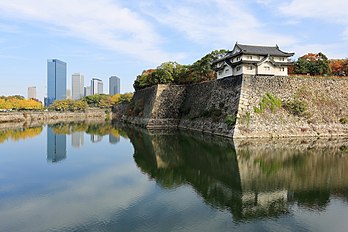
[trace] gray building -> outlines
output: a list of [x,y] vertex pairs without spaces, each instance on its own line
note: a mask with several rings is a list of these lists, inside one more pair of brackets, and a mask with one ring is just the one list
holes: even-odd
[[36,99],[37,98],[36,93],[36,87],[34,86],[30,87],[28,87],[28,99]]
[[91,81],[91,95],[98,94],[103,94],[103,84],[102,80],[95,78],[94,77]]
[[79,73],[76,73],[72,74],[72,99],[75,100],[81,99],[84,95],[84,76]]
[[47,105],[51,105],[54,101],[55,100],[61,100],[66,99],[66,87],[67,71],[67,67],[66,63],[56,59],[49,59],[47,62]]
[[85,88],[84,86],[84,96],[88,96],[91,95],[91,87],[90,86],[86,86]]
[[119,94],[120,92],[120,78],[119,78],[116,76],[111,76],[109,79],[109,94],[112,95]]

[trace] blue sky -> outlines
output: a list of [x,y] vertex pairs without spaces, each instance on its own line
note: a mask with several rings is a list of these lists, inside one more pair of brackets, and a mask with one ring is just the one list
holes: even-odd
[[0,0],[0,95],[8,95],[19,94],[27,97],[27,86],[37,86],[38,99],[42,99],[46,94],[46,66],[47,59],[57,58],[68,63],[68,89],[71,89],[71,74],[78,72],[85,75],[85,86],[94,76],[104,81],[104,92],[108,92],[108,77],[115,74],[121,78],[121,92],[133,91],[132,84],[137,75],[145,69],[153,68],[166,61],[177,61],[183,64],[192,63],[210,51],[223,48],[232,49],[236,41],[242,44],[269,45],[278,44],[282,50],[296,53],[295,57],[311,52],[322,52],[330,58],[348,58],[348,1],[340,0],[325,1],[321,0],[285,0],[281,1],[271,0],[180,0],[55,0]]

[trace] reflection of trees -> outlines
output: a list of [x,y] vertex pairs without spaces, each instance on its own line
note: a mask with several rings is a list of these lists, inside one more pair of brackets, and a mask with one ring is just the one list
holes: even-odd
[[328,204],[332,196],[348,199],[348,178],[345,171],[348,166],[348,155],[344,145],[347,141],[331,141],[315,142],[295,141],[276,143],[262,143],[254,144],[249,142],[242,144],[238,142],[235,150],[231,142],[218,138],[198,136],[191,136],[181,133],[150,133],[145,130],[129,129],[128,134],[134,147],[134,159],[140,169],[164,188],[174,188],[181,185],[190,184],[206,202],[215,207],[229,210],[235,219],[243,221],[257,218],[276,217],[289,212],[289,208],[294,202],[301,206],[315,210],[323,210]]
[[121,136],[127,138],[127,134],[115,125],[109,122],[103,123],[98,123],[76,122],[71,122],[69,123],[60,123],[49,125],[53,130],[56,134],[71,134],[75,132],[85,132],[88,134],[98,135],[102,136],[112,134],[114,137],[118,138]]
[[43,129],[42,126],[38,126],[40,127],[20,128],[22,129],[11,130],[11,129],[0,131],[0,143],[2,143],[7,140],[10,139],[16,141],[23,139],[36,137],[37,136],[41,133]]
[[211,137],[200,139],[190,136],[184,134],[172,133],[161,135],[148,134],[138,130],[129,130],[128,134],[135,149],[134,159],[140,169],[154,179],[164,188],[171,188],[186,184],[190,184],[205,201],[215,207],[231,210],[235,216],[239,215],[241,204],[241,187],[236,156],[232,144],[215,140]]

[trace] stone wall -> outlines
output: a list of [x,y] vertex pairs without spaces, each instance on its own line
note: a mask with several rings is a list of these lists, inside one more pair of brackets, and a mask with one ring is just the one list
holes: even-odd
[[[342,124],[341,119],[348,119],[348,79],[344,78],[338,79],[302,77],[255,76],[243,76],[221,79],[214,81],[184,86],[172,85],[160,85],[144,89],[136,92],[130,105],[129,112],[121,118],[127,122],[150,128],[157,128],[176,127],[235,138],[258,137],[320,136],[337,136],[348,135],[348,124]],[[295,114],[285,107],[281,106],[274,110],[266,109],[260,113],[255,110],[259,105],[266,93],[270,94],[281,100],[283,105],[289,101],[303,102],[307,108],[301,116]]]
[[105,121],[105,119],[109,118],[111,114],[105,113],[105,109],[91,109],[85,112],[67,112],[43,111],[37,112],[33,111],[15,112],[0,112],[0,128],[6,128],[10,126],[15,127],[22,125],[28,126],[33,125],[40,125],[44,123],[71,122],[69,121],[98,121],[102,120]]
[[[278,137],[301,136],[329,136],[348,135],[348,125],[340,122],[341,119],[348,117],[348,79],[344,78],[338,78],[334,79],[330,78],[296,77],[262,76],[245,76],[244,75],[238,112],[238,117],[234,137]],[[255,113],[255,107],[259,107],[259,104],[267,92],[281,99],[284,104],[289,101],[295,101],[304,103],[306,109],[302,116],[296,115],[281,107],[272,112],[268,108],[262,113]]]
[[129,112],[124,120],[133,124],[149,128],[177,127],[180,120],[180,109],[185,96],[186,90],[185,86],[173,85],[158,85],[141,90],[140,90],[135,93],[130,106]]

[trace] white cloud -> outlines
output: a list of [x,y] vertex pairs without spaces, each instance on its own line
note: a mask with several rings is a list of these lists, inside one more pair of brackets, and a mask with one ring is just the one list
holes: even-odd
[[260,44],[280,44],[285,45],[292,44],[295,40],[291,36],[275,33],[273,32],[249,11],[248,6],[239,1],[220,0],[208,1],[198,1],[192,0],[190,1],[162,2],[158,4],[145,5],[143,11],[153,17],[159,22],[184,34],[191,40],[197,43],[204,44],[213,44],[216,48],[220,47],[231,48],[236,41],[243,43]]
[[348,8],[348,1],[336,0],[327,1],[325,0],[308,0],[304,1],[300,0],[294,0],[289,3],[282,5],[280,8],[283,13],[296,17],[301,18],[316,18],[322,20],[327,20],[344,23],[348,23],[348,16],[346,12]]
[[294,0],[289,3],[281,6],[279,8],[282,13],[290,17],[300,19],[306,18],[310,18],[331,23],[338,24],[343,26],[342,32],[339,36],[343,39],[347,40],[348,38],[347,34],[348,28],[348,16],[347,12],[348,6],[348,1],[336,0],[327,1],[319,0],[308,0],[304,1],[300,0]]
[[76,0],[45,1],[37,0],[21,1],[23,0],[2,0],[0,3],[0,14],[5,17],[20,19],[24,21],[28,21],[44,23],[48,27],[79,38],[115,51],[120,52],[134,56],[142,60],[152,60],[156,63],[168,59],[170,55],[164,52],[160,48],[163,39],[157,34],[152,25],[143,20],[138,14],[109,0],[90,1]]

